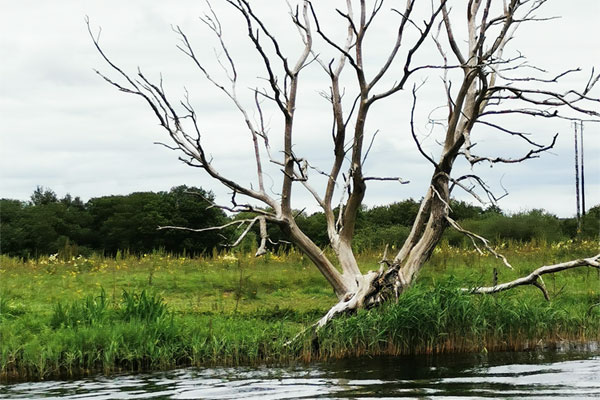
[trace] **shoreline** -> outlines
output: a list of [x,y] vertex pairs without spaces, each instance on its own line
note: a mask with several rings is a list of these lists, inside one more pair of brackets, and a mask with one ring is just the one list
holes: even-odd
[[274,367],[284,367],[334,362],[342,360],[383,357],[400,358],[418,356],[451,356],[457,354],[474,354],[531,353],[582,354],[600,355],[600,333],[597,340],[569,340],[561,339],[557,341],[545,341],[539,340],[535,344],[527,342],[515,347],[506,345],[494,346],[489,349],[486,347],[478,351],[471,349],[458,350],[455,346],[454,351],[402,353],[379,352],[375,353],[361,352],[357,354],[349,353],[345,355],[336,357],[330,356],[324,358],[314,357],[310,359],[294,358],[270,363],[262,361],[253,363],[223,364],[219,363],[201,364],[193,364],[187,363],[175,364],[163,369],[142,368],[138,369],[130,369],[120,368],[107,370],[97,369],[73,371],[69,373],[65,371],[41,377],[23,376],[17,372],[3,371],[0,375],[0,381],[1,385],[7,385],[31,382],[58,381],[70,381],[96,377],[111,378],[116,376],[132,374],[149,374],[189,368],[226,368],[245,367],[249,368]]

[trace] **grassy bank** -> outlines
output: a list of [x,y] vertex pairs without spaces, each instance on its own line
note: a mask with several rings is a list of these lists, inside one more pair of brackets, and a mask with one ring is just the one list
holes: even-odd
[[[522,275],[541,265],[593,254],[599,250],[596,242],[565,242],[556,244],[505,244],[503,250],[517,269],[509,271],[492,257],[482,256],[471,250],[442,246],[434,254],[416,286],[402,296],[397,303],[336,320],[314,337],[306,334],[290,347],[284,343],[321,316],[337,300],[315,268],[301,254],[271,255],[259,260],[250,256],[226,254],[205,258],[185,259],[157,253],[136,257],[122,254],[112,260],[100,256],[62,260],[53,257],[24,262],[15,258],[0,257],[0,374],[4,377],[29,379],[90,373],[163,369],[184,365],[230,365],[260,363],[272,364],[358,355],[520,349],[543,341],[600,339],[600,275],[589,267],[568,271],[545,279],[552,301],[547,303],[536,288],[526,287],[491,296],[475,296],[462,293],[459,288],[491,283],[495,267],[501,282]],[[361,254],[360,264],[366,269],[374,269],[380,254]]]

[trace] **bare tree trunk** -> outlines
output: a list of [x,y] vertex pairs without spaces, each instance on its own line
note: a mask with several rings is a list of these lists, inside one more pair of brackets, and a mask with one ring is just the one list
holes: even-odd
[[294,243],[299,247],[301,251],[305,253],[323,275],[332,287],[336,295],[339,299],[343,298],[346,294],[352,292],[356,287],[356,282],[347,275],[343,276],[329,260],[321,249],[300,230],[294,221],[289,221],[281,226],[284,232],[287,233]]
[[418,275],[419,272],[431,255],[439,242],[447,226],[446,218],[447,208],[447,200],[438,198],[436,194],[432,191],[431,204],[429,214],[425,228],[418,241],[408,250],[405,258],[401,259],[397,257],[395,261],[399,266],[398,275],[398,279],[403,291],[412,284]]

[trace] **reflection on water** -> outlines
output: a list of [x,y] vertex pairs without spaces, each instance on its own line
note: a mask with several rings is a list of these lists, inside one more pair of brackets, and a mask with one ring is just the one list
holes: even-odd
[[405,357],[390,357],[366,358],[281,368],[244,368],[184,369],[160,373],[94,378],[70,381],[54,381],[16,384],[0,386],[0,398],[134,399],[248,399],[337,398],[346,399],[403,397],[408,398],[549,398],[600,398],[600,356],[598,351],[573,353],[548,352],[508,353]]

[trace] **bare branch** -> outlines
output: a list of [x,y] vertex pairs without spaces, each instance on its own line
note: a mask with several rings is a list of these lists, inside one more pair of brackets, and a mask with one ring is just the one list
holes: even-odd
[[491,246],[488,240],[481,236],[467,230],[461,227],[457,222],[447,215],[446,214],[446,219],[454,229],[464,234],[471,239],[472,242],[478,253],[484,255],[477,245],[476,240],[480,241],[487,250],[497,258],[501,259],[504,265],[510,269],[513,269],[512,265],[510,264],[505,256],[495,251]]
[[[559,93],[546,90],[542,90],[518,88],[510,86],[495,86],[489,90],[488,98],[491,100],[520,100],[537,106],[554,107],[554,108],[563,107],[569,108],[579,113],[585,114],[596,117],[600,117],[600,112],[593,109],[582,108],[576,105],[579,101],[586,100],[596,103],[600,103],[600,99],[590,98],[573,90],[571,90],[564,94]],[[502,96],[493,93],[507,91],[514,95]],[[575,99],[568,99],[567,95],[574,95]],[[540,95],[547,97],[539,99],[532,96],[541,96]]]
[[409,181],[404,180],[400,177],[363,177],[363,181],[373,180],[376,181],[396,181],[400,183],[401,184],[408,184],[411,182]]
[[548,145],[537,149],[533,149],[523,156],[519,158],[505,158],[499,157],[493,158],[489,157],[473,156],[470,151],[473,146],[468,145],[463,153],[472,166],[473,165],[482,161],[487,161],[491,163],[518,163],[527,160],[527,159],[538,158],[540,153],[545,152],[553,148],[556,143],[558,133],[554,135],[552,142]]
[[549,300],[548,294],[543,285],[543,281],[541,281],[541,276],[547,274],[555,273],[569,269],[585,266],[593,267],[600,269],[600,254],[598,254],[593,257],[580,259],[541,267],[535,270],[528,275],[509,282],[490,287],[480,287],[466,290],[471,293],[476,294],[488,294],[495,293],[511,289],[518,286],[531,284],[541,289],[546,299]]
[[465,65],[466,61],[459,48],[454,36],[452,29],[451,23],[449,17],[449,10],[448,12],[445,2],[442,6],[442,12],[444,25],[446,29],[448,39],[452,50],[459,62],[461,66]]
[[506,258],[506,257],[501,254],[497,253],[490,245],[488,240],[481,236],[471,232],[463,228],[453,219],[449,215],[449,211],[451,211],[451,208],[449,204],[442,196],[436,188],[432,185],[430,188],[432,191],[444,205],[444,218],[453,228],[469,237],[478,253],[483,255],[483,253],[477,245],[476,240],[480,241],[488,251],[496,257],[502,259],[504,265],[510,269],[514,269],[513,268]]
[[[441,4],[431,15],[429,19],[425,21],[425,26],[415,43],[408,51],[403,68],[403,74],[400,80],[389,89],[381,93],[374,95],[369,98],[369,103],[385,98],[403,89],[407,81],[414,72],[424,68],[428,68],[431,66],[421,67],[411,69],[411,64],[414,56],[425,40],[429,35],[429,33],[434,24],[435,20],[446,4],[446,0],[441,0]],[[398,48],[395,47],[390,57],[380,72],[368,86],[369,89],[385,74],[392,62],[401,43],[403,30],[406,23],[406,19],[404,19],[401,25],[396,44]],[[412,9],[413,0],[408,0],[411,2],[410,9]],[[409,7],[407,5],[407,11],[410,13]]]
[[367,146],[367,150],[366,150],[363,158],[361,164],[364,165],[370,151],[374,143],[376,137],[379,132],[379,130],[376,130],[372,137],[368,147]]
[[545,147],[543,145],[538,143],[531,140],[527,136],[531,135],[531,133],[521,132],[515,131],[490,122],[479,119],[475,122],[484,125],[489,126],[498,130],[502,132],[507,133],[514,136],[517,136],[524,140],[530,144],[539,148]]
[[[405,28],[408,21],[410,21],[410,15],[412,12],[415,0],[407,0],[406,5],[404,12],[400,14],[402,18],[402,20],[399,26],[395,42],[390,54],[384,64],[379,71],[368,84],[370,90],[385,74],[388,70],[395,58],[401,45]],[[420,34],[423,34],[422,30]]]
[[450,192],[454,191],[453,190],[454,186],[458,186],[466,192],[470,194],[475,198],[482,204],[484,205],[487,203],[481,199],[477,193],[473,190],[475,186],[468,188],[460,182],[467,179],[474,182],[482,189],[488,198],[490,204],[496,204],[499,200],[508,195],[508,191],[503,187],[501,181],[500,183],[504,191],[503,195],[497,196],[495,194],[479,176],[472,174],[468,174],[462,176],[458,178],[454,178],[448,177],[453,184],[450,188]]
[[[512,82],[526,82],[549,83],[557,83],[562,78],[572,73],[579,72],[582,70],[579,68],[569,69],[558,74],[553,77],[549,78],[539,78],[530,76],[524,77],[509,77],[506,75],[504,75],[500,69],[495,69],[492,65],[492,68],[497,75],[504,80]],[[519,66],[523,67],[524,65]]]
[[260,244],[255,254],[256,258],[267,253],[266,247],[267,239],[268,241],[268,236],[267,225],[265,217],[264,216],[262,217],[258,217],[259,224],[260,240]]
[[[313,3],[308,1],[312,15],[315,22],[316,32],[320,35],[323,40],[342,54],[343,54],[353,68],[357,69],[359,68],[356,62],[353,57],[348,50],[342,47],[337,44],[325,34],[321,28],[321,25],[318,18],[315,10],[312,4]],[[342,14],[346,19],[350,19],[343,14]],[[355,29],[353,29],[353,32],[357,33]]]
[[416,93],[418,89],[416,86],[413,86],[412,94],[413,96],[413,102],[411,110],[411,114],[410,123],[412,137],[416,144],[419,151],[423,156],[425,158],[432,164],[437,167],[438,164],[434,161],[432,157],[425,153],[417,137],[414,126],[414,114],[417,100]]
[[203,228],[193,228],[177,226],[160,226],[156,228],[159,230],[164,230],[168,229],[177,230],[181,230],[193,232],[204,232],[209,231],[222,230],[226,228],[231,226],[235,226],[239,227],[247,223],[253,224],[257,218],[251,219],[243,219],[232,221],[223,225]]

